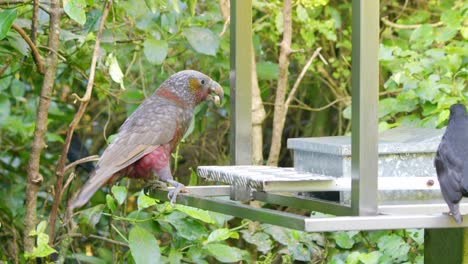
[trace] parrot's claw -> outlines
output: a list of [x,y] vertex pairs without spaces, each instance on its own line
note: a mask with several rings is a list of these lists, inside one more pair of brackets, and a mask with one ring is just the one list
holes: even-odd
[[177,198],[177,196],[185,187],[183,184],[173,180],[167,180],[167,182],[174,186],[174,189],[170,190],[168,193],[168,199],[170,200],[170,204],[173,206]]
[[167,189],[167,184],[159,180],[150,180],[149,182],[148,180],[148,185],[144,187],[144,192],[147,193],[151,191],[153,191],[159,189]]

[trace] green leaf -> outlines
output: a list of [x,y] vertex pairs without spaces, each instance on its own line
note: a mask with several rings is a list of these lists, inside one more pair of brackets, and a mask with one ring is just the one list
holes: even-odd
[[441,20],[447,27],[455,29],[459,28],[460,24],[463,20],[459,11],[457,10],[448,9],[444,11],[441,16]]
[[103,210],[105,206],[104,204],[99,204],[99,205],[80,211],[80,224],[84,224],[90,226],[92,229],[98,223],[102,215]]
[[299,21],[304,22],[308,21],[309,17],[307,13],[307,10],[300,4],[298,4],[296,9],[297,15],[297,19],[298,17]]
[[349,106],[348,106],[344,109],[342,113],[344,118],[349,119],[351,119],[352,113],[352,109],[351,105]]
[[244,251],[237,248],[221,244],[207,244],[206,248],[211,256],[215,257],[218,261],[225,263],[237,262],[242,260],[243,259]]
[[281,12],[277,12],[277,14],[275,18],[275,23],[278,33],[281,34],[283,33],[284,27],[283,13]]
[[219,37],[210,30],[206,28],[194,27],[183,30],[183,34],[187,39],[190,44],[196,52],[203,54],[215,56],[218,49],[220,40]]
[[264,254],[268,253],[272,248],[272,241],[269,236],[265,233],[261,232],[258,232],[252,235],[250,231],[246,230],[241,230],[243,231],[239,231],[242,233],[242,237],[249,243],[256,245],[258,251],[263,253]]
[[390,61],[394,59],[393,52],[396,48],[397,47],[392,46],[388,46],[381,44],[380,43],[379,52],[379,60],[384,61]]
[[203,210],[196,208],[191,207],[178,204],[175,204],[175,209],[184,213],[188,215],[193,218],[200,220],[206,223],[213,224],[217,223],[214,220],[211,216],[208,211]]
[[141,210],[147,208],[156,204],[158,200],[153,198],[146,195],[145,195],[142,191],[138,197],[137,202],[138,210]]
[[167,57],[168,47],[168,43],[164,40],[160,40],[152,39],[153,38],[145,40],[144,45],[144,52],[145,56],[150,63],[157,65],[161,64],[166,58]]
[[423,46],[428,46],[432,43],[433,39],[433,28],[431,25],[425,24],[420,27],[414,30],[410,38],[410,42],[415,43],[419,43]]
[[38,233],[37,244],[38,246],[33,249],[32,253],[28,254],[28,253],[25,254],[26,258],[41,258],[46,257],[54,253],[58,252],[53,248],[48,245],[49,240],[49,236],[47,234],[41,233],[39,235]]
[[379,249],[386,255],[390,257],[395,262],[399,263],[407,260],[408,258],[408,253],[410,249],[410,246],[399,236],[395,234],[392,234],[388,236],[383,236],[379,239],[378,244]]
[[436,41],[440,43],[449,41],[450,40],[454,38],[458,33],[458,29],[450,27],[443,27],[438,29],[437,30],[437,34]]
[[129,245],[131,253],[136,264],[149,263],[147,264],[156,263],[154,264],[160,263],[160,258],[161,256],[159,247],[157,241],[154,236],[143,228],[138,226],[134,226],[130,231],[129,236]]
[[378,114],[379,118],[381,118],[389,114],[392,114],[394,111],[394,106],[397,102],[397,98],[393,98],[389,97],[391,98],[385,98],[379,101],[378,108]]
[[333,238],[335,239],[336,243],[340,248],[347,249],[351,249],[353,246],[355,242],[356,241],[352,238],[358,233],[354,231],[349,231],[347,232],[339,232],[333,233]]
[[187,216],[183,213],[177,211],[173,211],[167,218],[167,220],[177,231],[177,235],[188,240],[193,241],[200,240],[201,238],[206,236],[207,232],[206,228],[201,222]]
[[63,0],[63,5],[65,13],[73,20],[80,24],[80,25],[84,25],[86,21],[86,15],[85,11],[86,5],[86,1],[84,0]]
[[107,194],[106,197],[106,202],[107,206],[113,214],[115,212],[116,208],[115,200],[114,199],[111,195]]
[[280,243],[284,245],[288,245],[292,242],[290,242],[292,239],[289,230],[285,228],[277,226],[269,225],[265,224],[264,232],[271,235],[273,238],[275,240]]
[[259,81],[260,80],[277,80],[279,71],[278,64],[269,61],[265,61],[263,62],[259,62],[256,64],[256,68]]
[[409,234],[410,237],[419,245],[423,245],[424,243],[424,229],[410,229],[406,230]]
[[179,0],[171,0],[172,7],[173,9],[176,13],[180,13]]
[[145,0],[145,3],[149,10],[154,14],[157,12],[157,8],[158,8],[157,4],[155,0]]
[[37,225],[35,230],[31,230],[30,234],[28,235],[32,236],[35,236],[41,233],[44,233],[47,226],[47,221],[43,221],[45,220],[42,221]]
[[46,135],[47,142],[56,142],[63,143],[64,141],[64,140],[61,135],[60,135],[53,133],[47,132]]
[[225,228],[219,228],[221,229],[217,229],[210,233],[210,234],[204,244],[208,244],[209,243],[223,241],[229,238],[236,238],[236,240],[239,236],[238,233],[230,230],[231,229]]
[[180,264],[182,259],[184,257],[182,253],[179,249],[173,247],[172,246],[168,257],[169,261],[170,264]]
[[346,260],[346,264],[359,264],[359,261],[360,253],[356,251],[353,252],[347,256]]
[[125,202],[127,194],[127,189],[123,186],[113,186],[111,189],[111,191],[114,197],[117,201],[118,204],[121,205]]
[[436,124],[438,126],[448,120],[450,113],[450,111],[446,109],[442,111],[441,111],[438,116],[438,118]]
[[115,82],[120,84],[121,89],[125,90],[123,79],[124,75],[121,69],[117,60],[117,57],[112,53],[110,53],[107,59],[106,63],[108,66],[109,75],[110,75],[112,80]]
[[25,83],[20,81],[16,78],[12,80],[11,87],[11,93],[13,97],[20,98],[24,96],[26,87]]
[[4,39],[9,31],[13,23],[17,16],[17,10],[15,9],[8,9],[0,13],[0,40]]
[[47,226],[47,221],[42,221],[37,225],[36,230],[30,231],[30,235],[37,235],[36,242],[37,240],[37,247],[34,247],[32,252],[30,253],[26,253],[25,255],[26,259],[39,258],[46,257],[53,253],[54,253],[58,252],[53,248],[48,245],[49,241],[49,237],[48,235],[44,233]]
[[381,255],[381,253],[377,251],[372,251],[374,252],[366,253],[360,253],[359,258],[360,261],[364,264],[377,264]]

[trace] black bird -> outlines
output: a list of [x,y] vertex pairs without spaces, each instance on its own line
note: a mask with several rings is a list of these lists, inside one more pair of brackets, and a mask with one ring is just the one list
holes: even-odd
[[443,197],[450,209],[450,213],[458,224],[461,224],[463,220],[459,210],[459,203],[462,197],[468,197],[468,118],[465,106],[461,104],[455,104],[450,107],[450,115],[447,127],[437,151],[434,162]]
[[[67,152],[67,157],[70,162],[73,162],[80,159],[90,156],[88,151],[86,147],[82,142],[79,136],[75,134],[73,134],[68,153]],[[82,169],[89,173],[93,171],[95,167],[94,166],[92,162],[85,162],[87,163],[82,163],[77,166],[77,167]]]

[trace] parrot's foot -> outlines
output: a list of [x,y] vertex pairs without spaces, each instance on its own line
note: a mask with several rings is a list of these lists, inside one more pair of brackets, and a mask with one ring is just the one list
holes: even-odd
[[167,185],[166,183],[159,180],[153,179],[155,180],[148,180],[147,183],[148,183],[144,188],[144,192],[147,193],[150,191],[153,191],[159,189],[167,189]]
[[183,184],[178,182],[174,180],[168,180],[166,181],[175,187],[174,189],[169,191],[168,194],[168,199],[170,200],[170,204],[173,205],[175,203],[177,196],[185,187]]

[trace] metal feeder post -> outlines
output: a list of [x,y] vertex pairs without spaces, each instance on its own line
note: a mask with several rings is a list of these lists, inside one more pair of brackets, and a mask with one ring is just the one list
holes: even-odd
[[352,184],[351,205],[354,215],[377,215],[377,193],[378,149],[377,145],[378,137],[378,118],[377,114],[378,104],[378,94],[379,66],[378,59],[379,37],[379,0],[368,1],[360,0],[353,0],[352,5],[352,122],[352,142],[351,146],[352,150]]

